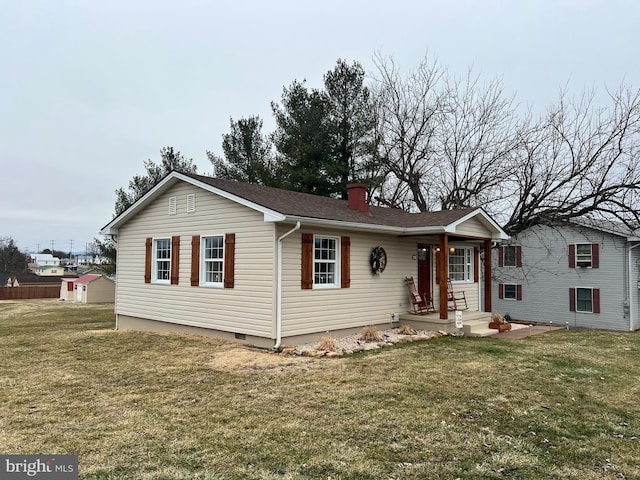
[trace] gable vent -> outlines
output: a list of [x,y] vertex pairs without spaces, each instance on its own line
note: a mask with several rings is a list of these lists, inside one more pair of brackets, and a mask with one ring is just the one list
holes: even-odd
[[177,197],[175,196],[169,198],[169,215],[176,215],[177,211]]
[[187,213],[191,213],[195,212],[195,194],[188,194],[187,197]]

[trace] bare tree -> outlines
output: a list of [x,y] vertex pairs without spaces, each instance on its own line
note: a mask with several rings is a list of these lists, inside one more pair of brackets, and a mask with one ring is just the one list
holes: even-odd
[[437,156],[435,145],[438,117],[442,111],[444,100],[443,92],[437,90],[437,86],[444,74],[435,61],[431,62],[426,56],[417,69],[404,78],[400,75],[399,69],[392,58],[385,58],[378,54],[373,58],[378,71],[373,78],[374,82],[375,108],[377,121],[376,132],[377,152],[378,160],[384,171],[385,177],[377,193],[377,201],[382,204],[397,207],[412,203],[415,210],[426,211],[432,209],[437,168]]
[[469,71],[465,79],[446,80],[445,108],[436,125],[438,142],[437,150],[440,168],[438,195],[442,209],[481,206],[489,209],[508,194],[507,181],[514,169],[514,158],[520,138],[518,134],[521,128],[516,116],[512,98],[505,97],[501,83],[496,80],[484,85],[480,84],[480,79]]
[[577,100],[568,99],[566,92],[562,92],[558,103],[550,108],[545,115],[530,131],[528,138],[523,142],[517,170],[512,177],[513,201],[511,206],[512,212],[504,228],[508,233],[515,234],[535,224],[553,225],[574,218],[586,216],[600,216],[621,221],[633,228],[637,228],[640,218],[638,211],[640,207],[640,167],[637,162],[640,151],[640,91],[623,86],[613,92],[608,92],[611,104],[608,108],[596,107],[596,90],[587,91]]
[[474,206],[489,207],[506,195],[507,181],[514,167],[513,159],[519,140],[518,132],[520,128],[512,98],[505,97],[499,80],[482,85],[478,77],[469,72],[464,79],[453,79],[435,63],[425,58],[415,71],[403,79],[393,59],[375,58],[378,72],[374,78],[376,97],[378,152],[380,162],[386,170],[385,182],[379,187],[379,201],[384,204],[423,211]]

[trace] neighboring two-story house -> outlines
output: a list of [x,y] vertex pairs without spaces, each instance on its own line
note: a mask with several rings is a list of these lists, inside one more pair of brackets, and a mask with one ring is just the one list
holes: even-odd
[[510,316],[514,320],[549,323],[568,326],[630,331],[640,328],[640,305],[639,301],[640,273],[640,235],[624,226],[613,222],[581,220],[555,226],[535,226],[513,237],[494,250],[493,295],[493,310]]

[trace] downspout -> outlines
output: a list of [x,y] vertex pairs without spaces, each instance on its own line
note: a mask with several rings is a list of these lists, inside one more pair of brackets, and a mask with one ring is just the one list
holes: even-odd
[[[631,250],[636,247],[640,246],[640,243],[637,243],[628,247],[628,272],[627,270],[628,278],[629,319],[629,330],[633,332],[634,321],[633,323],[634,310],[632,286],[632,254]],[[636,282],[636,289],[637,287],[637,280]]]
[[282,241],[292,233],[300,229],[300,221],[298,221],[293,229],[292,229],[278,238],[277,251],[277,289],[276,293],[277,297],[276,306],[276,342],[273,348],[277,352],[280,347],[282,339],[282,260]]
[[115,245],[116,253],[115,263],[116,265],[115,288],[114,310],[115,316],[115,330],[118,331],[119,329],[119,325],[118,302],[118,291],[117,272],[117,268],[119,252],[118,245],[118,234],[110,234],[109,236]]

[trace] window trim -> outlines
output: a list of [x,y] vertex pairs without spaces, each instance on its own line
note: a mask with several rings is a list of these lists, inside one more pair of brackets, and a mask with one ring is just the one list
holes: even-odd
[[[475,278],[474,261],[475,251],[473,246],[449,244],[449,249],[453,248],[454,252],[449,251],[447,253],[447,257],[449,277],[452,284],[465,284],[474,283]],[[463,271],[464,280],[457,280],[452,277],[451,260],[451,254],[457,251],[458,250],[465,250],[464,258]]]
[[[172,237],[154,237],[152,240],[151,265],[151,283],[156,284],[171,284],[172,250]],[[168,242],[168,258],[159,259],[157,255],[158,251],[158,244],[160,241],[164,241]],[[168,262],[167,277],[166,279],[158,279],[158,262]]]
[[[498,297],[500,300],[515,301],[522,301],[522,284],[516,283],[498,283]],[[506,296],[506,286],[515,286],[515,297],[511,298]]]
[[[591,287],[575,287],[575,312],[579,313],[594,314],[594,289]],[[590,296],[591,310],[579,310],[578,303],[578,294],[580,290],[587,290],[590,292]]]
[[[217,288],[223,288],[224,286],[226,252],[225,248],[226,246],[226,237],[224,233],[220,234],[208,234],[200,235],[199,256],[199,286]],[[206,238],[220,237],[222,240],[221,250],[222,248],[222,263],[221,276],[222,278],[220,282],[206,282],[206,265],[208,261],[213,261],[213,259],[207,259],[205,255],[206,245]],[[219,259],[215,260],[219,262]]]
[[[516,267],[517,265],[517,247],[514,245],[504,245],[503,248],[503,259],[502,266],[507,267]],[[507,261],[507,253],[508,249],[513,249],[513,264],[508,264]]]
[[[588,287],[576,286],[569,289],[570,296],[569,301],[569,310],[574,313],[595,314],[600,314],[601,312],[600,298],[601,298],[600,288],[596,287]],[[578,300],[577,298],[579,289],[587,290],[591,290],[591,311],[582,310],[578,310]]]
[[[574,269],[578,268],[581,269],[596,269],[600,268],[600,244],[592,242],[581,242],[581,243],[568,244],[568,258],[569,268]],[[590,264],[582,266],[578,265],[578,259],[577,246],[579,245],[589,245],[591,249]]]
[[[577,268],[593,268],[593,243],[575,243],[575,264]],[[580,254],[579,250],[581,246],[588,246],[589,248],[588,261],[583,259],[587,257],[586,253]],[[582,255],[583,260],[579,260]],[[581,265],[581,263],[585,263],[586,265]]]
[[[342,258],[341,245],[342,241],[340,236],[317,234],[313,234],[312,253],[312,277],[313,289],[330,289],[341,288],[341,268]],[[316,239],[324,239],[333,240],[335,247],[335,254],[333,260],[316,260]],[[316,283],[316,265],[320,263],[334,265],[334,279],[333,283]]]
[[[517,293],[518,285],[514,283],[506,283],[502,285],[504,290],[503,293],[503,299],[505,300],[509,300],[516,301],[517,299]],[[507,287],[513,287],[513,296],[508,296],[507,291]]]

